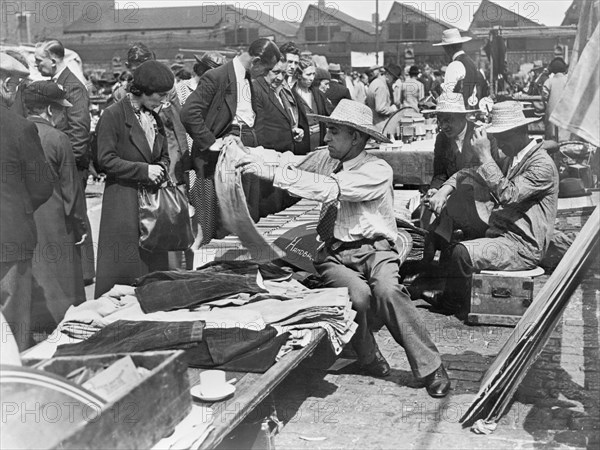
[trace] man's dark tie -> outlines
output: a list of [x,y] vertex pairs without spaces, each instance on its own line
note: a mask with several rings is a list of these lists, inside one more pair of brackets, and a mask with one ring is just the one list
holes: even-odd
[[[316,230],[322,241],[328,246],[334,238],[334,228],[337,215],[337,210],[338,200],[336,199],[322,205],[319,221]],[[343,164],[340,162],[333,172],[333,174],[339,173],[343,169]]]

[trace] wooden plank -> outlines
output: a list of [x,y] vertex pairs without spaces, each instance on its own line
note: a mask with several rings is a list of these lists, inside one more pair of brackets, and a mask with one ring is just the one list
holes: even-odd
[[[284,378],[304,360],[312,355],[318,344],[326,337],[326,333],[321,327],[312,331],[312,338],[309,344],[302,349],[294,350],[286,355],[265,373],[261,374],[248,373],[243,375],[231,372],[227,374],[228,378],[241,376],[237,384],[235,393],[232,398],[210,405],[213,410],[213,424],[215,428],[202,444],[199,449],[211,449],[218,445],[236,426],[240,424],[247,415],[267,397]],[[199,383],[199,374],[203,371],[200,369],[187,369],[191,387]]]

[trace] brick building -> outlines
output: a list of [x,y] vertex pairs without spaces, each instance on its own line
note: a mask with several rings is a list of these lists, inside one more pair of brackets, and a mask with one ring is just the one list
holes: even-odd
[[216,49],[234,52],[244,49],[253,41],[260,37],[269,37],[280,43],[295,39],[297,27],[291,23],[278,20],[259,10],[240,8],[223,4],[211,3],[203,6],[136,9],[115,11],[115,17],[106,16],[101,20],[91,22],[84,17],[78,19],[64,29],[64,39],[87,63],[102,64],[116,57],[124,58],[131,42],[141,41],[148,45],[156,54],[158,59],[173,60],[179,54],[191,59],[193,53]]
[[296,41],[299,47],[312,53],[326,56],[329,62],[335,62],[350,68],[351,60],[351,51],[360,52],[374,52],[376,44],[376,29],[373,23],[352,17],[339,10],[337,4],[321,2],[317,5],[310,5],[307,10],[297,32]]

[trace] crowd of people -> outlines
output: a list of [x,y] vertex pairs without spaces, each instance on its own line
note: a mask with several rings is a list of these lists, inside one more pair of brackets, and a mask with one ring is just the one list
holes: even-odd
[[[399,275],[400,261],[393,205],[393,172],[387,163],[365,151],[368,141],[389,142],[381,130],[388,118],[405,107],[420,111],[428,103],[441,128],[435,143],[435,175],[424,203],[436,216],[428,227],[448,266],[446,289],[437,312],[454,315],[466,306],[472,273],[481,269],[518,270],[535,267],[549,246],[556,209],[558,182],[557,169],[539,142],[528,138],[527,125],[536,119],[526,119],[519,103],[512,101],[495,103],[486,129],[466,119],[489,93],[485,78],[461,47],[468,39],[455,30],[445,30],[441,43],[450,62],[445,71],[429,67],[374,66],[364,73],[345,74],[337,63],[322,68],[292,42],[280,46],[262,37],[230,61],[217,51],[198,56],[191,72],[158,62],[152,50],[140,42],[129,48],[125,72],[110,93],[109,105],[91,129],[88,90],[64,64],[64,47],[56,40],[40,42],[36,49],[36,65],[46,81],[29,82],[25,59],[2,53],[0,67],[2,95],[2,249],[1,272],[2,309],[22,349],[31,344],[32,319],[52,329],[70,306],[85,301],[84,284],[94,277],[96,299],[117,284],[130,285],[149,272],[181,267],[184,259],[191,270],[191,251],[227,233],[220,220],[215,184],[216,162],[230,135],[247,153],[238,163],[249,213],[254,221],[292,205],[301,197],[323,202],[318,231],[323,244],[314,263],[326,287],[348,287],[358,326],[353,344],[365,373],[385,377],[391,369],[377,348],[372,329],[373,320],[387,326],[395,340],[405,349],[412,369],[433,397],[446,396],[451,385],[437,350]],[[169,180],[186,185],[194,216],[196,242],[186,254],[145,250],[139,246],[138,186],[157,186]],[[84,192],[91,160],[96,170],[106,174],[97,252],[94,258]],[[316,174],[298,169],[305,157],[324,145],[336,168],[332,173]],[[551,95],[560,83],[560,76],[547,85]],[[466,237],[459,242],[452,238],[459,227]]]

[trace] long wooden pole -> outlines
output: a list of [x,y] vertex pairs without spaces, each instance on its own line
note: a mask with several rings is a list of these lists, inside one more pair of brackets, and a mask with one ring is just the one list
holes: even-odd
[[375,24],[376,30],[376,64],[379,65],[379,43],[380,39],[379,32],[379,0],[375,0],[376,2]]

